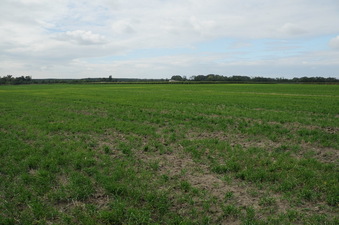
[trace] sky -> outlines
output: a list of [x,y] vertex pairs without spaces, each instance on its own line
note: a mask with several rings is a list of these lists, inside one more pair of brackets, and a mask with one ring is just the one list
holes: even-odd
[[96,77],[131,78],[169,78],[175,74],[189,77],[196,75],[217,74],[227,76],[235,75],[291,78],[307,76],[339,77],[339,0],[333,0],[169,0],[52,0],[0,0],[0,76],[31,76],[36,79],[41,78],[79,78]]

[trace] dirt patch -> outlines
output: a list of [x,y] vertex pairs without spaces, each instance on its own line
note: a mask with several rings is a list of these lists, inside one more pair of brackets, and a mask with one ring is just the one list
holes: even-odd
[[107,207],[110,201],[111,200],[109,195],[105,194],[105,192],[104,190],[100,188],[96,188],[96,192],[87,199],[86,198],[86,203],[89,203],[94,204],[100,208],[100,209],[105,208]]
[[[222,224],[237,223],[240,221],[231,217],[223,217],[223,205],[235,205],[244,212],[245,208],[252,207],[256,210],[257,217],[264,218],[274,213],[275,214],[285,213],[289,210],[296,210],[304,213],[308,215],[317,214],[324,214],[335,217],[335,213],[328,209],[322,207],[321,205],[326,206],[326,203],[319,202],[316,204],[306,202],[299,206],[292,206],[281,194],[273,192],[267,187],[259,188],[254,184],[237,179],[232,179],[228,181],[224,179],[223,175],[216,174],[210,171],[210,167],[206,164],[200,161],[196,162],[187,153],[183,152],[183,146],[177,146],[177,149],[169,154],[150,154],[140,153],[139,156],[145,163],[157,161],[159,165],[157,172],[161,175],[165,175],[179,179],[179,181],[187,181],[192,187],[203,191],[207,195],[202,198],[194,198],[195,203],[194,207],[204,210],[203,205],[207,198],[211,198],[215,199],[216,204],[212,205],[208,210],[210,214],[213,218],[219,218],[218,223]],[[185,202],[178,202],[174,207],[174,211],[185,214],[185,210],[190,206]],[[232,197],[227,200],[227,195],[231,193]],[[173,191],[180,192],[177,188]],[[307,206],[307,210],[303,209]],[[170,188],[170,186],[165,188]]]
[[[195,162],[191,159],[186,157],[179,156],[175,154],[161,156],[161,162],[164,162],[160,170],[160,173],[165,173],[169,174],[173,176],[180,176],[184,170],[183,179],[187,179],[193,187],[197,187],[208,192],[214,197],[221,200],[225,198],[225,194],[231,192],[233,193],[236,200],[237,205],[244,206],[252,206],[255,208],[259,208],[259,199],[249,195],[248,192],[251,185],[244,185],[242,181],[236,180],[232,183],[228,183],[222,180],[222,176],[216,175],[218,174],[211,173],[208,166],[203,164],[199,164]],[[284,210],[288,207],[284,206],[285,207],[279,207]],[[263,195],[263,190],[259,192]]]
[[59,212],[62,213],[66,213],[71,211],[75,208],[81,208],[86,211],[86,205],[90,204],[94,204],[99,209],[107,209],[111,200],[110,196],[105,194],[105,193],[102,189],[98,188],[97,188],[95,193],[88,197],[87,199],[83,200],[70,199],[68,200],[58,201],[55,205]]
[[91,112],[84,110],[79,110],[77,111],[73,111],[76,113],[81,115],[92,116],[95,114],[92,112]]
[[[116,149],[117,140],[121,142],[130,142],[131,135],[138,139],[138,143],[133,148],[134,156],[138,158],[148,169],[153,170],[160,175],[165,175],[169,177],[168,184],[160,187],[173,193],[173,211],[177,212],[182,215],[189,215],[191,209],[194,208],[202,212],[206,212],[204,205],[207,200],[214,199],[214,203],[207,209],[210,216],[217,219],[218,223],[237,224],[240,218],[234,219],[227,217],[223,218],[224,212],[223,205],[233,205],[240,209],[244,213],[245,208],[253,207],[256,211],[258,217],[264,218],[272,213],[276,214],[285,213],[291,208],[303,213],[303,207],[298,207],[292,208],[282,195],[272,192],[267,186],[260,189],[254,184],[249,183],[242,180],[231,178],[227,180],[221,175],[212,172],[210,166],[202,161],[194,161],[189,153],[185,152],[184,147],[177,143],[184,139],[191,140],[217,139],[229,143],[230,147],[239,145],[243,148],[259,147],[268,151],[272,151],[286,143],[270,141],[266,136],[259,137],[251,136],[241,133],[235,133],[230,131],[202,132],[198,129],[193,131],[183,125],[179,125],[173,130],[165,130],[161,127],[156,128],[157,137],[141,137],[135,134],[124,134],[114,130],[107,130],[104,134],[100,134],[93,137],[97,145],[96,149],[104,152],[105,146],[115,151],[111,155],[112,159],[124,153]],[[193,187],[206,194],[201,197],[193,196],[194,205],[190,205],[187,201],[180,200],[177,196],[182,196],[185,191],[180,188],[180,182],[186,181]],[[98,192],[86,200],[103,208],[109,201],[109,197],[102,193]],[[323,150],[320,155],[314,154],[315,158],[322,158],[323,161],[330,162],[334,162],[331,156],[338,157],[337,152],[333,153],[334,149],[325,149],[328,154],[327,156]],[[147,151],[143,148],[146,146],[152,146],[153,142],[158,142],[167,151],[159,151],[157,150]],[[321,211],[315,204],[309,204],[307,214],[318,213],[329,213],[325,210]],[[177,141],[173,142],[169,141],[168,136],[172,133],[185,133]],[[307,144],[300,144],[301,149],[300,154],[304,151],[309,151],[312,146]],[[268,204],[262,201],[266,198],[272,201]],[[229,199],[225,198],[228,194],[233,196]],[[209,155],[213,158],[213,151]],[[295,157],[304,157],[301,154]]]
[[67,185],[69,181],[68,177],[64,174],[60,174],[62,175],[57,176],[57,182],[59,186],[63,186]]
[[296,122],[292,122],[294,123],[286,123],[281,125],[286,128],[295,131],[302,129],[313,130],[320,130],[330,134],[338,134],[339,130],[339,128],[337,127],[322,127],[314,125],[307,125]]
[[223,131],[215,132],[202,132],[192,131],[187,133],[187,138],[188,140],[209,139],[215,139],[228,142],[232,147],[239,145],[243,147],[244,148],[255,147],[267,149],[271,150],[276,148],[280,146],[282,144],[275,142],[274,142],[265,137],[252,137],[241,133],[221,132]]
[[[237,224],[238,220],[233,220],[228,217],[223,217],[224,212],[222,206],[226,204],[236,205],[240,209],[251,207],[258,210],[260,217],[260,209],[264,208],[260,204],[261,197],[268,195],[275,199],[275,212],[284,213],[289,207],[288,202],[283,200],[281,196],[270,192],[266,190],[256,190],[257,196],[251,195],[251,189],[256,189],[253,185],[246,183],[246,184],[239,180],[232,180],[232,182],[225,182],[222,176],[211,172],[209,166],[202,163],[195,162],[186,154],[179,150],[169,154],[157,155],[159,154],[145,156],[145,155],[141,156],[145,162],[150,162],[155,161],[159,162],[159,166],[158,173],[162,175],[166,175],[170,177],[175,177],[182,181],[186,181],[194,188],[196,188],[206,194],[205,198],[194,198],[195,203],[194,207],[204,210],[203,205],[206,198],[214,199],[216,203],[208,209],[213,218],[222,218],[221,220],[225,222]],[[186,203],[179,203],[175,207],[175,211],[185,213]],[[227,194],[231,193],[232,197],[231,199],[226,199]],[[265,215],[269,215],[263,212],[262,216]]]
[[104,118],[108,117],[108,113],[107,112],[96,109],[93,109],[89,110],[67,110],[70,112],[75,113],[80,115],[91,116],[96,116]]
[[8,130],[4,129],[5,128],[0,127],[0,132],[3,133],[8,134],[9,133]]
[[[214,114],[198,114],[201,116],[208,118],[217,118],[232,119],[235,123],[236,124],[241,121],[245,121],[251,124],[257,123],[258,124],[264,124],[266,123],[270,125],[279,125],[292,131],[296,131],[300,129],[316,130],[320,130],[331,134],[336,134],[339,132],[339,128],[337,127],[323,127],[319,126],[302,124],[297,122],[282,123],[274,121],[264,121],[260,119],[248,118],[247,117],[237,118],[230,116],[226,116]],[[256,111],[260,111],[264,110],[267,111],[284,112],[282,111],[278,111],[259,108],[252,109]]]
[[339,159],[339,152],[337,149],[322,147],[324,148],[315,147],[307,143],[302,143],[301,145],[302,149],[297,153],[296,154],[299,158],[304,157],[305,154],[313,153],[312,156],[314,158],[324,163],[338,163]]
[[339,159],[339,151],[333,148],[316,146],[316,147],[312,144],[303,142],[301,143],[295,143],[291,140],[280,140],[279,142],[275,142],[271,140],[264,136],[257,137],[251,136],[241,133],[234,133],[218,131],[219,132],[207,132],[191,131],[186,133],[186,137],[188,140],[211,139],[216,139],[222,141],[226,141],[233,147],[238,145],[245,149],[248,148],[255,147],[264,149],[268,151],[272,151],[281,148],[281,146],[295,145],[300,147],[300,151],[299,149],[298,152],[292,152],[292,154],[298,158],[304,157],[306,153],[314,152],[313,157],[321,162],[326,163],[336,163]]
[[326,127],[328,128],[324,128],[322,129],[328,133],[333,134],[338,134],[339,132],[339,128],[331,127]]
[[35,169],[31,169],[33,168],[29,169],[28,173],[31,175],[33,175],[33,176],[37,174],[37,170]]

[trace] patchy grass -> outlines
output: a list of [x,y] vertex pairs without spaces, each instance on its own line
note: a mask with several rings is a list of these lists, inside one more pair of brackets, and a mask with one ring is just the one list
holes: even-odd
[[57,85],[1,86],[0,105],[0,200],[0,224],[70,223],[97,224],[206,224],[334,224],[338,223],[339,185],[338,169],[339,129],[339,88],[335,85],[248,85],[242,84],[216,85]]

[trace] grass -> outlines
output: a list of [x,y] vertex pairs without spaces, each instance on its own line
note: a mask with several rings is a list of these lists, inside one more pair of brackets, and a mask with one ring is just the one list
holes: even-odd
[[338,224],[339,184],[338,170],[339,128],[339,88],[335,85],[263,85],[255,84],[177,85],[50,85],[0,86],[0,224],[32,224],[36,223],[71,224],[77,223],[90,224],[213,224],[226,223],[259,224]]

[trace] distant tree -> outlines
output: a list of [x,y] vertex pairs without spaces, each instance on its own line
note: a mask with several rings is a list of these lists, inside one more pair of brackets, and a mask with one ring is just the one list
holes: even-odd
[[235,75],[231,77],[230,76],[229,80],[234,81],[250,81],[251,79],[251,78],[247,76],[243,76]]
[[197,81],[205,81],[207,78],[207,76],[202,75],[199,75],[195,76],[194,80]]
[[326,82],[339,82],[339,80],[335,78],[329,77],[327,79],[326,77]]
[[280,83],[282,83],[291,81],[293,81],[282,77],[280,78],[276,78],[275,80]]
[[255,77],[251,79],[251,81],[260,82],[272,82],[276,81],[276,80],[272,78],[260,77]]
[[5,84],[12,84],[15,79],[12,75],[6,75],[8,76],[4,77]]
[[179,81],[183,81],[183,77],[182,77],[179,75],[175,75],[171,77],[171,80]]
[[195,77],[194,75],[190,77],[189,80],[195,80],[196,75]]

